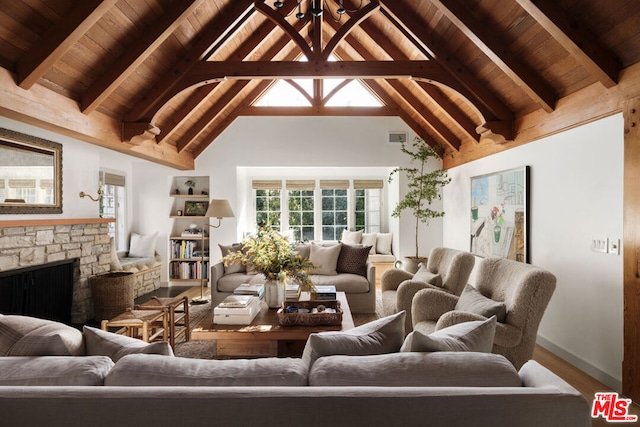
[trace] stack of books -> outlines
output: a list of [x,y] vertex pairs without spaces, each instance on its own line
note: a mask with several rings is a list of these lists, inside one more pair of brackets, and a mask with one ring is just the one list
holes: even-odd
[[336,295],[336,289],[334,285],[317,285],[315,286],[317,298],[319,300],[335,300],[337,296]]
[[259,298],[262,298],[264,294],[264,284],[251,284],[245,283],[238,286],[234,291],[234,295],[248,295],[255,296]]
[[291,283],[286,285],[285,290],[285,300],[288,301],[295,301],[299,300],[300,292],[301,292],[301,288],[299,284]]
[[260,311],[260,298],[250,295],[230,295],[223,300],[214,310],[213,323],[218,324],[245,325],[249,325]]
[[203,233],[201,228],[188,228],[190,229],[186,229],[181,233],[181,237],[202,237]]

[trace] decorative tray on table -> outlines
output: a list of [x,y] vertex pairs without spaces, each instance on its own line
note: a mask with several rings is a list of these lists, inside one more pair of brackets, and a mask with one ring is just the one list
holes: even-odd
[[341,325],[343,315],[343,311],[340,307],[340,302],[336,300],[311,300],[307,301],[285,301],[277,313],[280,324],[284,326],[301,325]]

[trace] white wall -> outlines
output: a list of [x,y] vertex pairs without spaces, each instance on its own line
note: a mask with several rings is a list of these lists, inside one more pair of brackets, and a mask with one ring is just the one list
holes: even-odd
[[526,165],[531,166],[529,223],[530,262],[549,270],[557,276],[557,287],[539,329],[539,343],[614,388],[620,390],[623,349],[623,274],[622,257],[593,252],[589,248],[592,237],[622,238],[623,208],[623,117],[619,114],[542,140],[454,168],[449,171],[453,181],[444,191],[444,208],[447,213],[444,219],[443,241],[445,246],[469,250],[470,214],[470,177]]

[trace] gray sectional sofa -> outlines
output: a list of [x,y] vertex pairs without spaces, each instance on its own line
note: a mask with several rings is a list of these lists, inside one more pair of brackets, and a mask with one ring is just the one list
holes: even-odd
[[166,342],[148,343],[85,326],[83,332],[59,323],[17,316],[0,316],[0,391],[0,410],[2,425],[27,427],[54,426],[74,427],[182,425],[197,426],[273,426],[287,424],[310,426],[466,426],[517,427],[540,426],[585,427],[591,425],[589,405],[579,392],[535,361],[528,361],[518,372],[504,356],[490,353],[495,331],[495,318],[453,326],[427,336],[414,332],[404,339],[404,311],[345,331],[311,334],[301,358],[283,358],[204,360],[175,357]]
[[[374,265],[367,261],[366,250],[360,264],[345,261],[341,263],[344,251],[353,246],[334,243],[333,247],[340,245],[342,249],[338,251],[340,255],[334,260],[331,266],[324,264],[315,273],[310,275],[312,282],[317,285],[335,285],[337,291],[345,292],[352,313],[375,313],[376,301],[375,277],[376,273]],[[252,272],[239,265],[224,266],[222,262],[212,265],[210,279],[212,302],[214,307],[231,294],[241,283],[264,283],[264,276]],[[301,255],[314,261],[311,244],[296,245],[296,249]],[[237,243],[229,246],[220,245],[224,256],[231,250],[241,250],[241,244]],[[316,261],[316,265],[321,264]]]

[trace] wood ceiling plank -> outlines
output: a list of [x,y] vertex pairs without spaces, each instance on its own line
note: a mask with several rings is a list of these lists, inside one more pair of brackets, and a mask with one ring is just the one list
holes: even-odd
[[459,28],[466,36],[506,74],[534,101],[547,113],[552,112],[557,101],[557,95],[554,88],[545,82],[534,70],[521,60],[518,56],[504,48],[504,43],[498,34],[492,32],[488,23],[478,20],[467,7],[456,0],[432,0],[433,4],[440,8],[447,18]]
[[355,12],[337,31],[334,36],[330,39],[327,45],[323,51],[320,59],[327,60],[333,52],[340,41],[344,40],[352,30],[376,11],[379,9],[380,5],[378,0],[371,0],[369,4]]
[[383,8],[394,17],[395,21],[401,23],[407,31],[413,35],[412,39],[420,48],[431,52],[443,67],[449,71],[450,75],[460,83],[472,96],[476,104],[483,106],[486,112],[484,114],[486,119],[512,120],[514,116],[513,112],[493,93],[487,85],[478,80],[458,58],[451,54],[444,39],[429,31],[422,21],[409,9],[401,5],[396,1],[383,0]]
[[128,47],[125,52],[115,63],[110,65],[105,73],[81,96],[81,110],[87,115],[104,101],[140,64],[172,34],[175,30],[199,5],[204,0],[182,0],[157,20],[154,26],[144,31],[143,36],[133,45]]
[[74,44],[115,4],[118,0],[86,0],[70,8],[59,23],[45,33],[33,47],[23,55],[16,65],[17,83],[22,89],[28,89],[48,71],[67,51]]
[[205,32],[195,41],[191,50],[175,64],[171,71],[164,76],[153,89],[147,92],[142,99],[135,104],[124,116],[124,122],[133,122],[144,119],[150,111],[159,109],[157,104],[165,98],[172,90],[177,81],[176,76],[180,76],[210,53],[210,49],[227,36],[230,29],[234,27],[238,21],[246,19],[247,14],[253,13],[253,2],[249,0],[235,0],[224,11],[221,17],[210,23]]
[[621,69],[621,62],[614,54],[602,46],[598,40],[579,23],[572,20],[557,4],[556,0],[516,0],[521,7],[525,10],[558,42],[585,68],[606,87],[609,88],[617,84],[618,76]]

